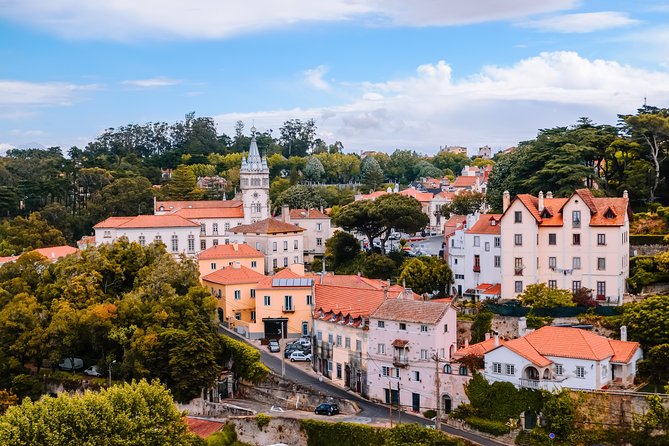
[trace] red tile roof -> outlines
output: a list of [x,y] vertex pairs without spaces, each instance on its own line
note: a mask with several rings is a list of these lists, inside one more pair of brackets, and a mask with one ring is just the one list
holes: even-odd
[[330,218],[325,214],[317,209],[307,209],[309,210],[301,209],[290,209],[290,216],[291,220],[294,219],[300,220],[301,219],[325,219]]
[[466,176],[460,175],[462,176],[458,176],[452,184],[453,187],[458,188],[469,187],[473,187],[476,183],[478,177],[474,176]]
[[[322,284],[352,288],[377,289],[382,289],[382,286],[386,284],[386,282],[379,283],[381,282],[379,280],[369,279],[356,275],[339,275],[328,273],[323,277]],[[321,284],[321,275],[317,274],[313,274],[305,274],[305,277],[314,279],[317,284]]]
[[[294,272],[288,268],[284,268],[271,276],[265,276],[262,280],[258,282],[256,289],[270,289],[273,287],[272,284],[274,279],[289,278],[309,278],[298,274]],[[308,285],[294,285],[295,288],[303,288]],[[288,286],[283,288],[289,288]]]
[[[43,248],[39,248],[29,252],[36,252],[52,262],[57,260],[68,255],[73,254],[79,252],[79,249],[66,245],[58,246]],[[5,263],[12,262],[18,259],[22,254],[13,256],[0,257],[0,265]]]
[[255,257],[263,257],[263,254],[247,244],[238,244],[234,243],[232,244],[225,244],[213,246],[201,252],[197,256],[199,260],[222,259],[230,258]]
[[624,364],[629,362],[632,358],[634,354],[640,346],[638,342],[634,342],[615,340],[609,340],[610,344],[614,351],[614,355],[611,359],[611,362],[620,363]]
[[440,320],[450,306],[450,303],[417,300],[401,299],[393,299],[384,301],[381,305],[371,316],[376,319],[400,321],[402,322],[435,324]]
[[362,194],[359,199],[362,200],[369,199],[373,200],[388,193],[389,192],[383,191],[376,191],[369,194]]
[[302,232],[305,230],[298,226],[271,218],[268,218],[257,222],[246,225],[241,225],[231,229],[231,232],[236,233],[242,233],[246,234],[249,233],[266,234],[295,233]]
[[[467,347],[462,348],[456,351],[454,355],[455,358],[460,358],[466,356],[472,355],[477,356],[482,356],[492,350],[496,348],[495,343],[494,337],[491,338],[478,343],[472,344]],[[506,341],[501,338],[499,338],[500,345],[505,345]]]
[[167,227],[199,227],[200,225],[177,215],[142,215],[133,217],[110,217],[94,226],[95,229],[106,228],[126,229],[129,228],[144,228]]
[[499,223],[503,214],[481,214],[476,223],[466,232],[473,234],[487,234],[496,235],[501,234],[501,227]]
[[190,417],[186,417],[185,420],[189,430],[191,432],[202,438],[206,438],[218,431],[225,426],[225,422],[214,421]]
[[444,224],[444,237],[445,239],[452,235],[456,230],[464,228],[466,221],[466,216],[460,215],[452,215]]
[[[341,314],[355,318],[360,317],[367,317],[377,309],[385,299],[383,290],[371,289],[364,289],[348,287],[328,285],[321,285],[317,283],[315,286],[315,309],[328,313]],[[394,293],[388,292],[388,298],[392,295],[396,297],[398,293]]]
[[227,218],[244,218],[244,211],[242,206],[238,206],[236,207],[225,207],[203,208],[182,208],[170,214],[171,215],[178,215],[185,218],[190,219]]
[[421,192],[414,189],[409,188],[399,192],[400,195],[408,196],[416,198],[420,202],[427,202],[431,201],[434,195],[428,192]]
[[401,348],[407,347],[405,346],[408,345],[409,341],[408,340],[396,339],[390,344],[394,347]]
[[[238,207],[243,205],[243,202],[238,200],[201,200],[197,201],[156,201],[155,206],[155,211],[159,212],[175,211],[184,208],[215,208]],[[163,207],[162,211],[160,209],[161,205]]]
[[501,284],[498,283],[493,285],[489,288],[482,292],[481,294],[486,295],[501,295]]
[[202,277],[203,281],[225,285],[234,284],[239,284],[258,283],[267,277],[251,269],[241,265],[238,267],[229,266],[211,273]]

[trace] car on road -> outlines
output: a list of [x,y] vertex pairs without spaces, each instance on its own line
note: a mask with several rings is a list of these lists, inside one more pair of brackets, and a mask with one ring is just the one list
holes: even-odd
[[270,352],[280,352],[280,346],[278,341],[274,339],[271,339],[268,344],[268,348]]
[[333,403],[323,403],[318,406],[317,406],[315,410],[315,414],[318,414],[331,416],[335,414],[340,414],[339,409],[337,404]]
[[62,370],[70,371],[83,369],[84,367],[83,359],[79,358],[64,358],[61,363],[57,366]]
[[99,370],[98,366],[97,365],[93,365],[88,368],[83,372],[85,375],[98,377],[102,376],[102,374]]
[[291,362],[299,361],[303,361],[310,362],[312,357],[312,353],[305,353],[301,351],[294,351],[290,356],[289,358]]
[[296,351],[300,351],[306,354],[311,352],[311,347],[309,346],[303,346],[299,344],[290,344],[285,347],[284,352],[284,356],[285,358],[289,358],[292,353]]
[[310,339],[306,337],[303,337],[298,339],[292,344],[298,344],[305,347],[310,347],[311,345],[311,341]]

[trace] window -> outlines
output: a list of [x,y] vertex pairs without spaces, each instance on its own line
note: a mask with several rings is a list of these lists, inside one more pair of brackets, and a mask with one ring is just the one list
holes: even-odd
[[391,377],[394,378],[398,379],[400,376],[399,369],[397,368],[393,368],[391,371]]
[[581,269],[581,258],[579,257],[573,257],[572,260],[572,268],[576,270]]
[[188,242],[187,240],[188,246],[188,251],[190,252],[194,252],[195,250],[195,242],[194,235],[190,234],[192,235],[188,235]]
[[299,263],[299,257],[297,256],[296,255],[293,259],[293,263]]
[[225,223],[224,226],[224,230],[227,231],[230,229],[230,223]]
[[336,338],[336,345],[337,347],[341,347],[342,345],[342,337],[341,335],[337,335]]
[[334,342],[334,337],[332,333],[329,333],[328,336],[328,343],[332,345]]
[[382,376],[387,377],[391,376],[390,375],[391,368],[387,366],[382,366],[381,368],[382,372]]
[[576,366],[576,372],[575,370],[576,377],[580,378],[584,378],[585,376],[585,370],[584,366]]
[[360,340],[356,340],[356,351],[361,352],[362,350],[362,341]]
[[484,248],[486,252],[489,252],[490,250],[490,244],[489,242],[485,242],[484,246],[486,247]]
[[473,271],[476,272],[480,272],[480,255],[474,255],[474,260]]
[[235,312],[235,319],[237,320],[241,320],[241,312]]
[[240,300],[241,298],[241,290],[235,290],[234,293],[234,299],[236,300]]
[[145,246],[145,237],[146,236],[140,235],[138,239],[138,241],[140,245],[141,246]]
[[251,298],[255,298],[256,296],[256,291],[255,289],[251,289],[250,292],[250,296]]
[[421,332],[427,332],[428,330],[428,326],[426,325],[422,325],[420,326]]
[[582,288],[581,283],[581,281],[572,281],[572,293],[575,293]]
[[494,258],[494,267],[498,268],[501,267],[501,256],[497,255],[495,255]]
[[162,236],[158,234],[158,235],[155,236],[154,241],[157,242],[162,242]]
[[549,245],[556,245],[557,235],[556,233],[549,233],[549,240],[548,238]]
[[273,260],[273,267],[275,270],[278,266],[278,261],[275,257]]
[[561,364],[556,363],[555,366],[555,374],[558,375],[563,375],[564,371],[563,369],[563,365]]
[[399,323],[399,330],[405,330],[407,329],[406,324],[407,323]]
[[601,246],[602,245],[606,245],[606,234],[597,234],[597,244]]
[[213,246],[217,246],[219,243],[218,239],[213,239],[213,243],[212,241]]
[[213,262],[210,264],[211,268],[212,271],[216,270],[217,266],[218,265],[214,262]]
[[548,264],[549,268],[554,269],[555,269],[557,264],[556,259],[556,257],[549,257],[548,262]]
[[517,275],[522,275],[524,267],[523,262],[523,258],[514,258],[514,274]]
[[306,305],[311,306],[313,303],[313,296],[309,295],[307,295],[306,298]]
[[412,380],[415,381],[420,381],[420,372],[418,371],[413,371],[412,374]]
[[336,366],[336,375],[337,379],[341,379],[342,377],[342,367],[341,363],[337,363]]
[[522,211],[515,211],[514,214],[514,223],[522,223]]
[[260,242],[256,242],[256,245],[255,246],[256,250],[260,251],[261,249],[261,244]]
[[385,328],[385,321],[378,321],[377,323],[377,327],[380,328]]
[[256,268],[257,266],[257,261],[251,261],[251,266],[252,268]]
[[444,333],[447,333],[448,331],[448,324],[444,324]]
[[505,364],[505,373],[508,375],[515,375],[515,365],[511,364]]
[[522,234],[515,234],[514,237],[514,242],[515,246],[522,246]]
[[294,250],[298,250],[299,246],[299,244],[298,240],[294,240]]
[[577,246],[581,244],[581,241],[580,234],[573,234],[572,237],[572,244]]
[[601,271],[604,271],[606,268],[606,259],[604,258],[597,258],[597,269]]
[[256,318],[256,311],[251,310],[253,311],[250,312],[251,318],[251,320],[255,322]]
[[288,257],[284,257],[284,259],[283,266],[286,267],[288,266]]
[[266,296],[268,295],[264,296],[264,306],[270,306],[271,304],[271,296]]
[[350,349],[351,347],[351,341],[350,337],[346,337],[345,340],[345,345],[344,345],[346,349]]
[[200,249],[202,250],[206,250],[206,241],[207,240],[203,239],[200,242]]
[[497,248],[501,247],[501,238],[499,237],[495,237],[494,240],[494,247]]
[[316,223],[316,229],[317,231],[321,231],[322,229],[322,223]]
[[276,252],[277,250],[277,242],[273,242],[272,244],[272,248],[273,252]]
[[284,309],[288,311],[292,311],[293,309],[292,301],[292,297],[291,295],[287,295],[285,296],[284,297]]
[[420,352],[420,359],[423,360],[427,360],[429,359],[428,354],[428,350],[426,349],[421,349]]
[[288,250],[288,241],[284,241],[283,244],[283,250],[286,251]]
[[443,368],[443,372],[446,374],[451,374],[452,372],[452,368],[450,364],[445,364]]
[[467,366],[461,365],[459,368],[459,375],[463,376],[467,376],[468,374],[468,370]]
[[576,210],[572,211],[572,227],[576,228],[580,228],[581,226],[581,213],[579,210]]
[[521,281],[515,281],[514,285],[514,289],[515,293],[522,293],[523,289],[523,282]]
[[606,296],[606,282],[602,281],[598,281],[597,284],[597,296],[596,296],[598,300],[604,300]]
[[213,231],[213,235],[218,235],[218,223],[213,223],[213,229],[212,227]]
[[475,247],[479,247],[480,245],[480,236],[474,236],[473,241],[473,246]]
[[377,353],[380,354],[385,354],[385,344],[383,344],[379,343],[377,346]]
[[317,238],[316,241],[316,245],[318,246],[322,246],[323,244],[323,239],[321,238]]
[[495,361],[492,365],[492,367],[493,373],[500,374],[502,373],[502,367],[501,363],[497,363]]
[[172,252],[178,252],[179,248],[178,240],[178,236],[176,235],[172,235],[171,240],[171,248]]
[[322,331],[318,331],[317,334],[317,339],[318,341],[322,341]]
[[551,289],[557,289],[557,281],[555,280],[549,280],[548,283],[548,287]]

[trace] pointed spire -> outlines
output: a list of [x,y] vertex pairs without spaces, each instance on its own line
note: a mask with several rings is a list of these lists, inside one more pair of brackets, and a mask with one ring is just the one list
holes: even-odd
[[255,135],[256,131],[255,127],[252,127],[251,130],[252,134],[248,157],[247,156],[246,162],[242,161],[242,170],[259,171],[264,169],[263,161],[259,153]]

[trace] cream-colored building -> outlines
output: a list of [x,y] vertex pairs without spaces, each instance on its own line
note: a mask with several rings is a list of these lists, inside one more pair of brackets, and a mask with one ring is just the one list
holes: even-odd
[[289,209],[286,205],[282,209],[281,220],[287,223],[291,223],[304,229],[304,240],[303,248],[305,260],[313,261],[317,257],[323,257],[325,254],[325,243],[332,235],[332,231],[330,218],[320,210],[314,209]]
[[265,258],[263,254],[254,248],[245,244],[233,243],[213,246],[199,253],[197,256],[198,265],[201,277],[223,268],[237,264],[253,270],[264,275],[265,267]]
[[544,283],[553,288],[575,290],[589,288],[597,302],[621,305],[626,283],[629,274],[629,201],[626,193],[620,198],[595,198],[589,189],[578,189],[569,198],[553,198],[550,192],[544,197],[542,192],[537,197],[527,194],[520,194],[511,202],[508,192],[504,192],[504,213],[501,219],[502,298],[513,298],[522,293],[528,284]]
[[265,272],[269,273],[280,268],[285,268],[295,264],[303,264],[304,229],[298,226],[271,218],[269,218],[247,225],[243,225],[231,229],[231,233],[238,237],[231,236],[231,241],[244,242],[264,254],[265,258]]

